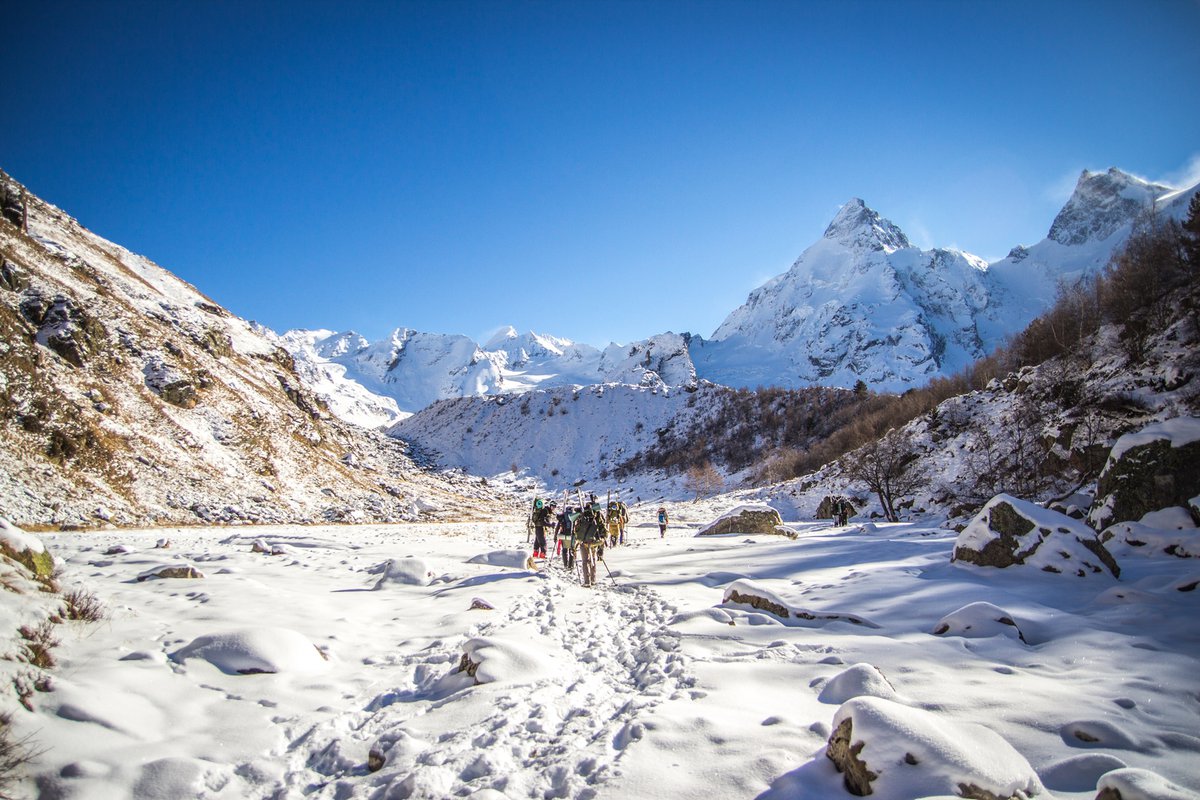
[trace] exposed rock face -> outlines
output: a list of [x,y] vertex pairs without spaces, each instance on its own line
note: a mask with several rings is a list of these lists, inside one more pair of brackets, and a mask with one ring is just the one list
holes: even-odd
[[1088,526],[1054,511],[1002,494],[991,500],[958,536],[952,557],[953,561],[998,568],[1029,566],[1048,572],[1083,576],[1106,573],[1119,578],[1120,569],[1116,561]]
[[728,534],[734,533],[743,534],[766,534],[787,533],[778,529],[782,526],[782,519],[778,511],[767,505],[744,505],[730,511],[700,531],[697,536]]
[[826,750],[826,757],[833,762],[838,771],[843,774],[844,785],[849,792],[857,796],[865,796],[871,794],[871,783],[878,777],[877,773],[871,771],[859,756],[865,745],[863,741],[853,742],[853,719],[845,718],[837,727],[829,738]]
[[1140,520],[1145,514],[1172,507],[1189,507],[1189,500],[1200,495],[1200,418],[1177,418],[1149,426],[1142,430],[1119,438],[1099,479],[1096,500],[1088,520],[1099,531],[1117,523]]
[[22,230],[27,230],[27,214],[24,188],[0,172],[0,216]]
[[1146,183],[1114,168],[1102,173],[1094,173],[1084,170],[1071,197],[1052,223],[1048,238],[1063,245],[1078,246],[1090,241],[1100,241],[1106,239],[1133,220],[1157,198],[1172,191],[1171,187]]

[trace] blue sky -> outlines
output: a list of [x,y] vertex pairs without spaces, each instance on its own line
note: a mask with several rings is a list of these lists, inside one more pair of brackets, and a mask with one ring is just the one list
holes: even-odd
[[1200,169],[1200,4],[1194,0],[1119,2],[357,2],[49,2],[6,4],[0,63],[0,167],[92,229],[175,272],[239,315],[271,326],[352,329],[374,339],[399,326],[482,338],[505,323],[599,345],[674,330],[709,335],[758,283],[786,270],[849,197],[861,197],[922,246],[954,246],[991,258],[1042,238],[1081,170],[1117,166],[1151,179],[1194,180]]

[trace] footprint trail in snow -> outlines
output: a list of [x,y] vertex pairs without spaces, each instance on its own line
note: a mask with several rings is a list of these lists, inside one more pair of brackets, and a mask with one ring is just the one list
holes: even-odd
[[[402,798],[462,796],[488,789],[511,798],[593,798],[604,783],[620,774],[621,756],[653,726],[652,710],[666,700],[686,696],[696,682],[680,649],[679,635],[667,627],[675,612],[654,590],[639,586],[584,591],[551,572],[529,593],[516,599],[504,616],[492,616],[472,628],[472,641],[502,642],[517,650],[550,654],[508,667],[494,681],[477,685],[464,673],[455,672],[465,641],[443,641],[425,651],[397,658],[396,663],[410,678],[410,684],[377,695],[361,710],[329,721],[293,741],[293,771],[287,785],[310,785],[310,796]],[[357,748],[384,762],[376,773],[369,773],[362,758],[351,757]],[[308,770],[308,781],[296,780],[298,770]]]

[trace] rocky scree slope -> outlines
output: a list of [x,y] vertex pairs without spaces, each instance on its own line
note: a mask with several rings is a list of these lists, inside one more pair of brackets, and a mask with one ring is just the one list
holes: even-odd
[[60,210],[30,194],[8,175],[0,173],[4,212],[0,225],[0,502],[5,516],[24,526],[66,526],[244,522],[396,521],[430,517],[456,518],[503,509],[502,502],[476,483],[435,476],[416,467],[403,443],[340,421],[302,384],[291,356],[189,285],[147,260],[92,234]]

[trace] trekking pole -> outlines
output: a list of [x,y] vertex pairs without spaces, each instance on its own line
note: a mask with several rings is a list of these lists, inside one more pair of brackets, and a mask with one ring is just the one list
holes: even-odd
[[602,556],[598,560],[603,563],[610,578],[613,582],[614,586],[618,586],[616,580],[607,564],[606,560]]
[[531,543],[531,539],[533,530],[533,502],[537,502],[535,497],[535,501],[531,501],[531,509],[527,519],[526,527],[527,529],[527,544]]

